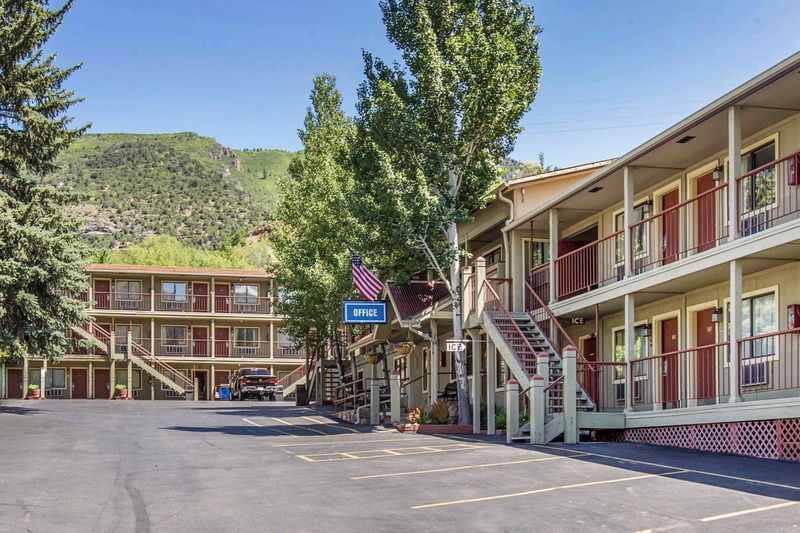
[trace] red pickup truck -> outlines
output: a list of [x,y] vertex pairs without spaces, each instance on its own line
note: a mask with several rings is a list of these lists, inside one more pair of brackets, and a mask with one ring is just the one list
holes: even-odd
[[254,368],[243,368],[231,375],[230,388],[230,400],[235,400],[244,401],[248,396],[258,398],[259,401],[264,399],[275,400],[277,394],[282,394],[283,386],[277,384],[277,378],[269,373],[266,369]]

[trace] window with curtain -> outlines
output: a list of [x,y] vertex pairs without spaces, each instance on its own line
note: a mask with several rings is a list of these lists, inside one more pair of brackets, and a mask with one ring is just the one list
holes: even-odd
[[[742,338],[753,337],[776,332],[778,328],[776,312],[776,297],[775,292],[765,294],[742,299]],[[743,359],[775,354],[775,337],[765,337],[747,341],[741,344]],[[730,339],[730,304],[728,301],[727,310],[727,338]]]
[[188,329],[186,326],[163,326],[164,343],[165,345],[180,346],[186,345]]
[[[141,371],[137,369],[133,369],[132,376],[132,390],[141,390]],[[127,369],[117,369],[115,372],[115,380],[116,384],[121,384],[127,386]]]
[[66,369],[60,368],[53,368],[47,370],[45,377],[45,389],[61,389],[66,388]]
[[141,282],[134,280],[118,280],[115,282],[116,292],[116,296],[118,300],[130,300],[137,301],[141,300],[142,296],[141,292],[142,292]]
[[[747,177],[741,180],[741,208],[743,214],[768,206],[776,201],[776,182],[775,167],[770,167]],[[747,173],[765,165],[775,160],[775,143],[772,141],[746,153],[742,157],[742,167],[743,173]]]
[[234,284],[234,303],[242,305],[257,305],[259,293],[259,286],[254,284]]
[[184,302],[188,300],[188,284],[185,282],[168,282],[166,281],[161,284],[162,290],[162,298],[164,301],[179,302]]
[[257,346],[259,336],[258,328],[249,328],[235,328],[235,343],[237,347],[253,347]]

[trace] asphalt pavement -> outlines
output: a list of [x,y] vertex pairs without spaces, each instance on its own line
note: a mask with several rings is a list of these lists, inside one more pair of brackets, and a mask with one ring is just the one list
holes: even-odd
[[381,427],[358,427],[333,421],[327,411],[293,406],[289,402],[81,401],[0,401],[0,531],[64,532],[147,531],[405,532],[430,531],[742,531],[800,531],[800,464],[624,443],[584,443],[574,446],[508,446],[499,437],[410,435]]

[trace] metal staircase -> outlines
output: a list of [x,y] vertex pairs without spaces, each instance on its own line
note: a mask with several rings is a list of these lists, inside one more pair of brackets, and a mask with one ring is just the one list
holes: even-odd
[[[545,379],[545,403],[544,408],[546,417],[545,432],[545,441],[548,442],[563,433],[564,394],[563,396],[564,379],[561,355],[542,328],[529,313],[508,311],[503,304],[496,289],[492,286],[493,282],[506,280],[486,280],[486,301],[484,313],[484,327],[515,379],[519,382],[521,390],[525,393],[531,387],[532,378],[537,375],[537,355],[547,354],[546,375],[541,376]],[[576,391],[576,407],[578,411],[592,411],[596,406],[579,382]],[[530,423],[524,425],[513,439],[528,439],[530,434]]]
[[96,347],[112,356],[119,355],[129,358],[135,365],[169,387],[181,396],[192,393],[194,389],[193,382],[185,375],[158,358],[145,348],[129,338],[127,344],[127,354],[114,354],[110,332],[93,322],[86,322],[81,326],[73,326],[72,330],[82,337],[88,340]]

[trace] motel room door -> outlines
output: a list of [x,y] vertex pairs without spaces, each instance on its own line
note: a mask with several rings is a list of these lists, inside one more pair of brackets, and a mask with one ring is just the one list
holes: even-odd
[[[674,209],[664,214],[662,218],[662,256],[664,264],[672,263],[679,258],[680,248],[680,216],[679,209]],[[677,205],[680,200],[679,193],[679,189],[675,189],[661,197],[661,210],[665,211]]]
[[195,357],[205,357],[210,356],[208,334],[208,327],[204,326],[192,326],[192,355]]
[[[715,193],[705,194],[697,203],[696,224],[696,244],[698,252],[702,252],[710,249],[716,247],[716,230],[717,218]],[[699,195],[712,189],[717,186],[713,179],[713,172],[700,177],[696,181],[696,193]]]
[[661,322],[661,354],[673,353],[662,358],[662,403],[673,403],[677,404],[679,400],[678,394],[679,372],[679,355],[676,353],[679,349],[678,338],[678,318],[671,318]]
[[[716,348],[708,348],[697,351],[697,366],[696,370],[697,388],[696,394],[698,399],[713,398],[716,396],[716,375],[717,371],[716,352]],[[710,308],[696,313],[696,344],[698,347],[703,346],[709,346],[716,343],[716,336],[715,327],[712,321],[712,315],[715,309]]]
[[23,399],[23,377],[21,369],[9,369],[7,374],[8,380],[7,390],[9,399]]
[[229,344],[230,338],[230,328],[226,327],[215,327],[215,357],[228,357],[230,354]]
[[[579,375],[579,379],[583,379],[584,385],[586,388],[586,392],[595,403],[599,403],[598,393],[599,387],[599,367],[591,368],[587,366],[585,374]],[[591,336],[583,339],[582,353],[586,360],[592,362],[597,360],[597,340],[595,336]],[[581,367],[578,368],[580,373]]]
[[111,289],[111,284],[110,280],[94,279],[94,297],[96,309],[110,309],[111,295],[110,293]]
[[207,283],[196,282],[192,284],[192,292],[193,312],[209,312],[209,287]]
[[94,374],[94,399],[109,399],[111,394],[110,387],[110,369],[95,369]]
[[71,382],[71,399],[87,399],[88,385],[88,373],[87,369],[79,368],[74,368],[70,370]]

